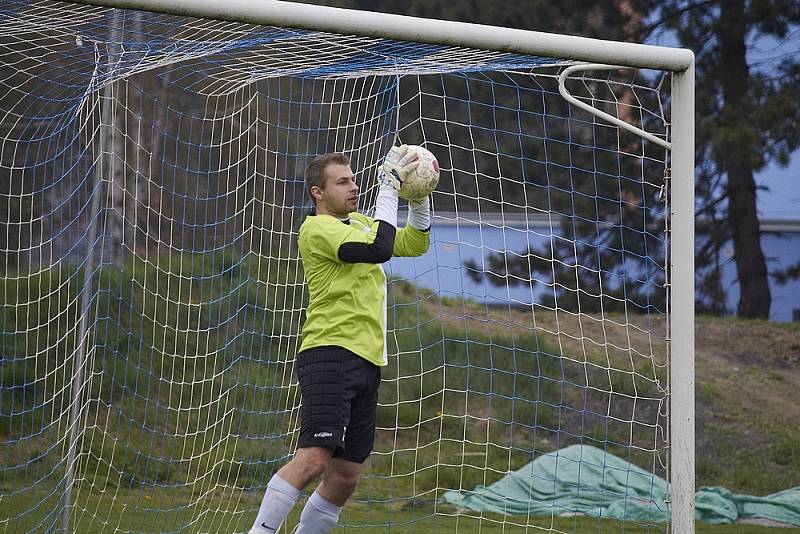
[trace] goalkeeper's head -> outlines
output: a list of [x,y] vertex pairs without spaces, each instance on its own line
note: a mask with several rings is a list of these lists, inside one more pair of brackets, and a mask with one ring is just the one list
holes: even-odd
[[359,189],[354,180],[354,174],[350,166],[350,160],[346,155],[339,153],[331,153],[318,156],[307,166],[304,177],[306,188],[315,206],[317,214],[327,214],[345,220],[351,212],[356,211]]

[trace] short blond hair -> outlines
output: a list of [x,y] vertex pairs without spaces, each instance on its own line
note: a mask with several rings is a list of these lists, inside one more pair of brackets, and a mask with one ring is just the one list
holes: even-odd
[[313,202],[315,200],[310,190],[314,185],[324,190],[326,177],[325,172],[328,166],[332,164],[345,165],[349,165],[350,161],[349,157],[341,153],[327,153],[315,157],[307,167],[305,171],[304,178],[306,190]]

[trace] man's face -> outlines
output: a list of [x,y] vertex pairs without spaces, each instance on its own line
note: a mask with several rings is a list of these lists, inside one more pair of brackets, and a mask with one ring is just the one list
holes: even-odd
[[325,174],[325,189],[319,189],[319,195],[315,194],[319,212],[335,216],[340,218],[344,218],[357,209],[358,195],[359,189],[354,180],[354,173],[349,165],[331,164],[326,167]]

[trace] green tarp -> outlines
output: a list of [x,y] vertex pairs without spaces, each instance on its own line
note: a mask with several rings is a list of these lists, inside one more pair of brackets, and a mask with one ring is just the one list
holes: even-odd
[[[442,498],[444,502],[475,511],[547,516],[577,513],[592,516],[639,522],[666,522],[668,518],[666,499],[667,484],[665,480],[603,450],[585,445],[575,445],[550,453],[543,454],[517,471],[509,473],[490,486],[479,486],[471,491],[445,493]],[[696,520],[712,523],[731,523],[741,519],[766,519],[800,526],[800,486],[765,497],[734,494],[722,487],[703,487],[696,493]]]

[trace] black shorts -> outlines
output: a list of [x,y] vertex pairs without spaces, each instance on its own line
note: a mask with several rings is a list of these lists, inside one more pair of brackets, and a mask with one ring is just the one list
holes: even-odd
[[301,425],[298,448],[316,446],[334,450],[333,456],[358,463],[363,463],[372,451],[374,443],[378,389],[380,382],[380,367],[341,347],[327,346],[310,349],[299,354],[295,365],[302,396],[300,416]]

